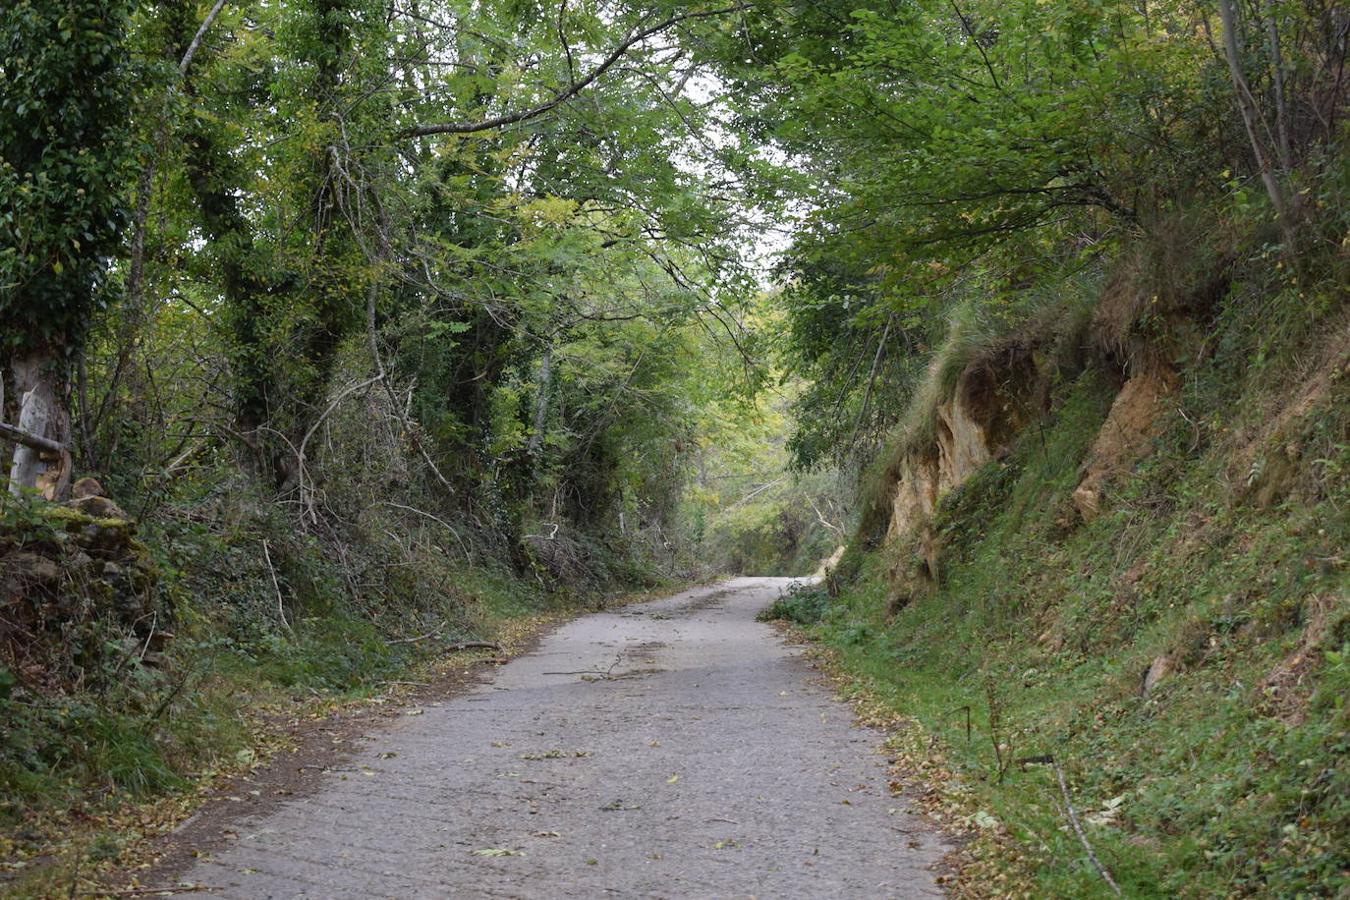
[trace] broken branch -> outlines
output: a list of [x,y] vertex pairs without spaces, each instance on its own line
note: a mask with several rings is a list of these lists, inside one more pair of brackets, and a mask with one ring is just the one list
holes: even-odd
[[66,446],[60,442],[32,433],[18,427],[0,423],[0,438],[38,450],[61,454],[66,451]]
[[1098,872],[1118,897],[1123,893],[1109,872],[1097,857],[1083,830],[1071,801],[1063,771],[1057,762],[1051,758],[1050,764],[1054,769],[1070,823],[1089,859]]

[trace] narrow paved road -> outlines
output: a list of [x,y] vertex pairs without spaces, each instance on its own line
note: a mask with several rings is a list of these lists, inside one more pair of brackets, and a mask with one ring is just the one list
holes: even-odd
[[185,872],[181,880],[213,887],[212,896],[251,898],[306,897],[924,897],[941,895],[930,867],[945,851],[939,838],[890,795],[877,733],[853,726],[849,709],[832,698],[797,652],[753,617],[789,583],[784,579],[744,578],[577,620],[548,636],[539,649],[504,666],[491,682],[373,734],[368,746],[317,790],[234,827],[239,838]]

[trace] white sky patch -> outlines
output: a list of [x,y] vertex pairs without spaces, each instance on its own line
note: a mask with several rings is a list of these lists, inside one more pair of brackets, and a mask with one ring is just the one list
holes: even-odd
[[[789,213],[776,215],[752,203],[746,202],[740,206],[741,214],[750,225],[743,237],[747,258],[762,286],[767,288],[773,285],[773,267],[779,257],[788,247],[798,224],[805,213],[804,204],[793,204]],[[691,149],[705,143],[719,150],[733,148],[738,144],[726,124],[735,115],[727,101],[725,85],[715,73],[700,71],[691,75],[682,86],[687,97],[700,107],[712,107],[708,131],[699,136],[684,134],[684,141]],[[759,158],[775,166],[786,166],[790,160],[780,148],[770,145],[760,145],[753,151]],[[709,163],[694,153],[680,155],[676,162],[689,165],[695,173],[707,179],[716,174]]]

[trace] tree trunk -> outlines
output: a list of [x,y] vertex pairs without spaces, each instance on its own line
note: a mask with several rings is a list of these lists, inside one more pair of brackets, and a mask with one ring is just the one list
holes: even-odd
[[1269,127],[1259,110],[1242,69],[1236,13],[1230,0],[1219,0],[1218,6],[1223,27],[1223,45],[1227,62],[1243,121],[1255,158],[1260,176],[1273,206],[1286,243],[1286,251],[1292,256],[1296,255],[1293,224],[1284,192],[1261,138],[1261,131],[1269,132]]
[[63,449],[58,452],[43,450],[20,443],[15,446],[10,473],[10,492],[17,495],[24,489],[36,490],[47,500],[65,500],[71,480],[71,456],[69,451],[70,413],[55,360],[50,353],[33,353],[14,360],[12,367],[15,389],[20,401],[18,428],[29,434],[57,442]]
[[[1283,61],[1276,12],[1270,0],[1263,0],[1262,9],[1266,24],[1268,50],[1271,59],[1272,85],[1276,114],[1277,143],[1283,176],[1288,179],[1293,171],[1293,156],[1288,124]],[[1295,204],[1298,200],[1296,195],[1292,199]]]
[[553,348],[549,346],[545,351],[540,361],[535,399],[532,432],[528,441],[527,452],[531,458],[536,458],[542,449],[548,413]]

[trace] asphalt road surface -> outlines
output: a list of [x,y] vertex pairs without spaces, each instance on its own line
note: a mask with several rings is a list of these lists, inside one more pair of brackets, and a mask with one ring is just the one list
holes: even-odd
[[613,897],[941,897],[932,868],[946,850],[940,838],[888,791],[880,734],[854,725],[850,708],[835,699],[803,657],[754,616],[788,586],[788,579],[742,578],[578,619],[547,636],[536,650],[503,666],[490,681],[446,701],[415,710],[370,734],[363,749],[311,790],[232,825],[234,838],[177,875],[176,881],[203,885],[212,897],[264,898],[487,897],[574,898]]

